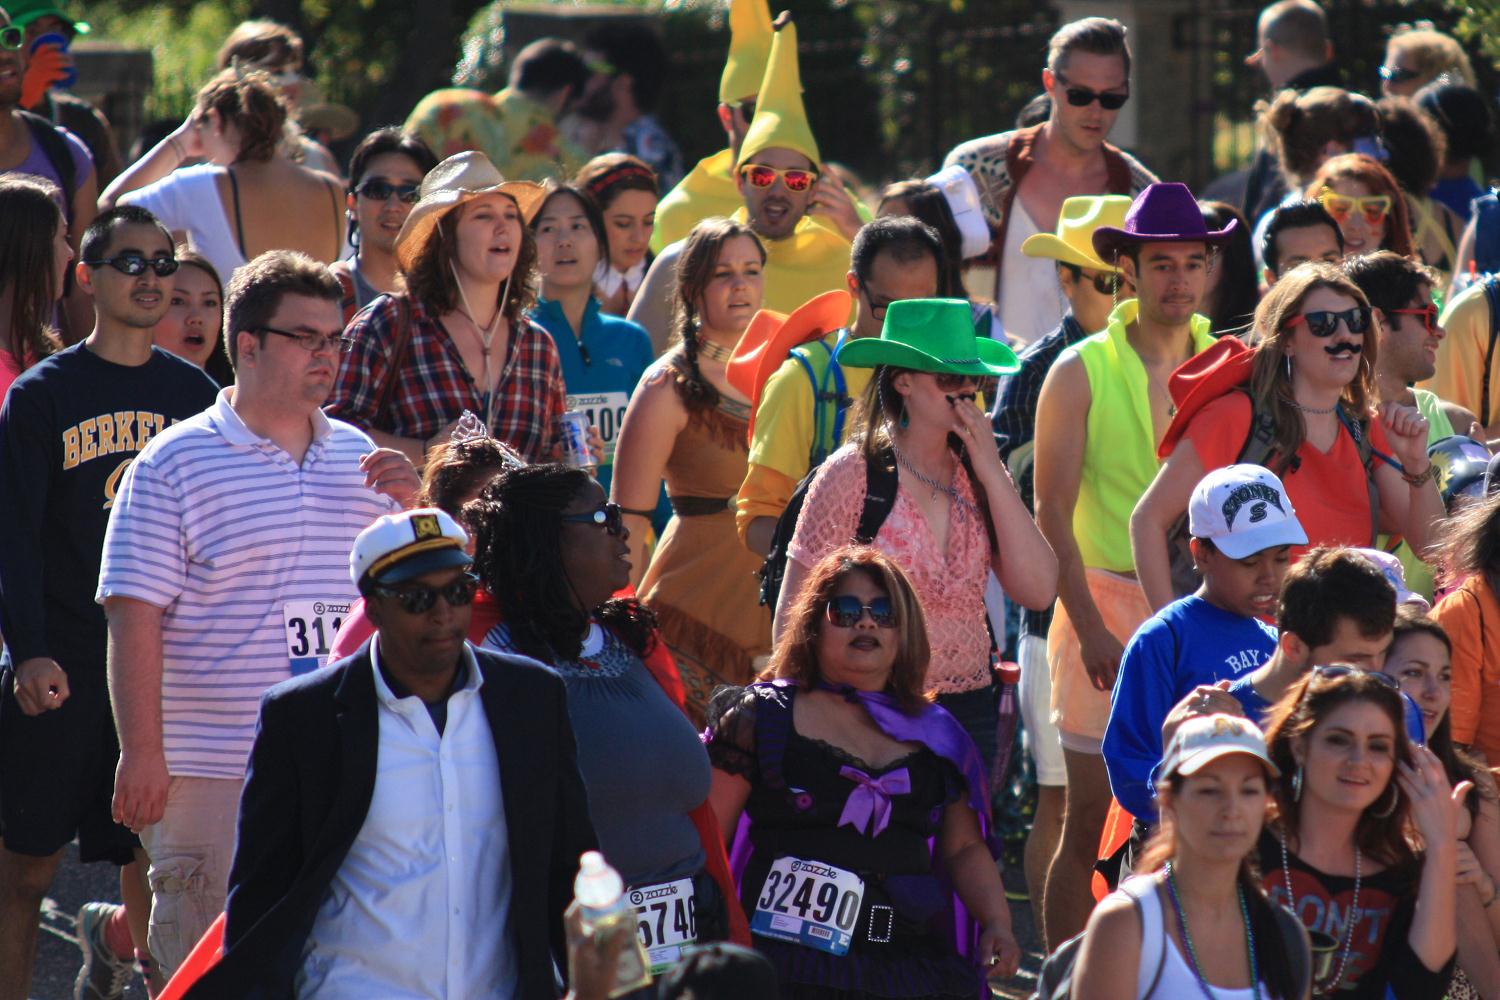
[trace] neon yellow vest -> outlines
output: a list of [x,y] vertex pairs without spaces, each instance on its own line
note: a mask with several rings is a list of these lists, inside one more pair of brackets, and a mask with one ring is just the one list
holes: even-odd
[[[1148,375],[1139,357],[1126,338],[1126,327],[1137,318],[1138,304],[1134,298],[1120,303],[1112,313],[1106,328],[1068,348],[1080,357],[1086,370],[1092,398],[1086,421],[1086,439],[1081,481],[1072,527],[1084,566],[1126,574],[1135,571],[1129,536],[1129,519],[1136,504],[1157,473],[1156,438],[1150,411]],[[1209,318],[1195,314],[1190,323],[1194,354],[1205,350],[1215,342]]]

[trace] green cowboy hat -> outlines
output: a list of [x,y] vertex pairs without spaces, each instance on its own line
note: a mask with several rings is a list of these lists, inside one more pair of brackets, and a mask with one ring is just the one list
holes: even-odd
[[842,366],[867,368],[890,366],[921,371],[959,374],[979,377],[1008,375],[1020,368],[1016,354],[1003,343],[976,335],[970,303],[961,299],[911,299],[894,301],[887,307],[880,337],[848,340],[838,351],[837,360]]

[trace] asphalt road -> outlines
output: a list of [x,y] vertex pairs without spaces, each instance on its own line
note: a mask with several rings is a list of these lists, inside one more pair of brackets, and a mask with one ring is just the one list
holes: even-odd
[[[79,907],[90,900],[120,901],[117,868],[106,863],[84,865],[77,861],[76,845],[70,845],[64,862],[43,909],[31,994],[37,1000],[69,1000],[81,959],[75,932],[75,920]],[[995,991],[996,996],[1013,999],[1028,997],[1035,984],[1035,973],[1043,958],[1028,903],[1012,901],[1011,909],[1015,932],[1026,955],[1021,973]],[[146,995],[137,978],[127,989],[125,995],[130,1000],[145,1000]],[[1020,873],[1007,871],[1004,876],[1008,887],[1024,885]]]

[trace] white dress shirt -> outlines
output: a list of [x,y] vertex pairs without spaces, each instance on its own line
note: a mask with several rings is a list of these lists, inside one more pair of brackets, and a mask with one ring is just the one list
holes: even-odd
[[296,995],[324,1000],[412,1000],[433,998],[513,1000],[517,977],[515,945],[508,921],[511,886],[507,832],[495,745],[479,694],[482,678],[470,646],[464,645],[465,681],[448,697],[446,725],[441,736],[420,697],[396,697],[379,670],[377,635],[369,654],[377,693],[379,738],[375,785],[368,813],[315,918],[296,983]]

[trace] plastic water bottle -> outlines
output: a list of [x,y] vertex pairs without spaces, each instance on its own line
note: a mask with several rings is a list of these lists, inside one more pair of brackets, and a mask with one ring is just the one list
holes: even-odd
[[598,851],[588,851],[581,856],[579,871],[574,882],[575,898],[580,908],[584,933],[591,937],[606,937],[616,933],[629,935],[630,943],[621,951],[615,983],[608,996],[617,997],[648,984],[652,981],[647,965],[647,957],[635,931],[637,916],[635,908],[626,900],[623,879]]

